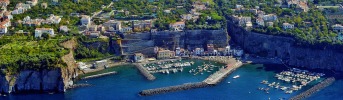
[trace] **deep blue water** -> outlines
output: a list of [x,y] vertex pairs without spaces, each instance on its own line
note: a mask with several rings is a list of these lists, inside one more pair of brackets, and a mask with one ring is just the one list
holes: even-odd
[[[158,78],[154,81],[147,81],[139,72],[136,68],[130,65],[115,67],[105,70],[106,71],[111,71],[115,70],[119,74],[98,78],[78,81],[78,83],[87,83],[92,84],[95,86],[73,89],[69,90],[65,93],[53,94],[14,94],[4,97],[0,97],[0,100],[6,99],[13,100],[103,100],[111,100],[115,99],[124,100],[140,99],[147,100],[173,100],[177,99],[182,100],[196,99],[205,100],[222,99],[228,100],[232,99],[237,100],[259,100],[263,99],[265,100],[269,98],[273,100],[277,100],[280,98],[288,98],[297,94],[303,91],[308,87],[292,94],[285,94],[282,90],[271,89],[269,94],[266,93],[257,89],[259,87],[268,87],[265,85],[259,83],[263,80],[267,80],[270,82],[274,81],[278,82],[274,76],[278,71],[286,70],[280,65],[270,65],[266,66],[259,64],[254,65],[245,65],[238,69],[221,82],[217,86],[170,93],[144,97],[137,95],[141,90],[181,84],[191,82],[197,82],[202,81],[212,73],[205,73],[202,75],[195,76],[188,73],[189,68],[184,69],[184,72],[180,72],[175,74],[153,74]],[[338,80],[331,86],[313,95],[309,100],[339,100],[343,93],[341,90],[343,89],[343,80]],[[231,78],[236,75],[240,75],[241,77],[237,79]],[[199,60],[196,60],[196,65],[203,62]],[[230,84],[226,82],[231,82]]]

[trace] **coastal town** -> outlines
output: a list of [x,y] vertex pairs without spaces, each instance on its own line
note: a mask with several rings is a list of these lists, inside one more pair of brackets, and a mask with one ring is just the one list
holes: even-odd
[[[148,82],[157,82],[167,77],[175,75],[185,75],[189,78],[198,79],[182,84],[147,86],[136,92],[141,97],[145,97],[200,88],[206,89],[217,86],[238,84],[239,79],[253,76],[242,75],[236,72],[247,66],[263,65],[263,68],[255,68],[254,70],[265,69],[270,76],[264,75],[258,76],[259,82],[252,81],[256,93],[262,94],[269,99],[275,93],[283,93],[277,99],[305,99],[335,82],[335,76],[340,74],[343,69],[340,65],[342,55],[341,50],[343,42],[342,0],[325,1],[321,0],[257,0],[253,1],[245,0],[0,0],[0,66],[1,70],[0,77],[0,96],[6,96],[12,93],[21,93],[32,91],[54,95],[59,92],[64,92],[73,88],[93,87],[93,79],[98,79],[122,75],[121,66],[133,66],[137,73],[144,77]],[[283,70],[266,70],[267,66],[282,66]],[[253,94],[250,89],[244,92]],[[35,78],[38,83],[33,83]],[[267,71],[273,71],[272,75]]]

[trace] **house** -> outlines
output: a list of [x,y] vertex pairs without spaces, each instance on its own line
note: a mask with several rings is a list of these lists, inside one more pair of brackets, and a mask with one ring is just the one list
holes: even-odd
[[169,26],[170,29],[174,31],[183,31],[183,30],[185,27],[185,22],[181,21],[179,22],[171,23]]
[[42,8],[46,9],[48,6],[48,4],[46,3],[42,3],[41,6]]
[[157,59],[165,59],[174,58],[175,56],[175,52],[174,51],[166,50],[159,50],[157,54]]
[[68,32],[69,30],[67,26],[60,26],[59,31],[62,32]]
[[38,1],[39,0],[32,0],[30,1],[26,1],[28,5],[29,3],[32,7],[33,6],[37,5]]
[[0,34],[4,34],[7,33],[8,30],[7,27],[3,26],[0,26]]
[[0,0],[0,4],[1,8],[5,8],[10,4],[10,0]]
[[343,32],[343,26],[340,24],[336,24],[332,26],[333,31],[340,33]]
[[204,49],[202,48],[196,48],[195,51],[195,55],[200,55],[204,53]]
[[261,18],[257,18],[256,21],[257,25],[262,26],[266,25],[265,24],[263,19]]
[[289,9],[291,6],[292,5],[296,5],[297,9],[298,8],[302,10],[300,11],[307,12],[309,9],[308,5],[307,0],[287,0],[286,2]]
[[241,5],[236,4],[236,9],[238,9],[245,8],[243,7],[245,6]]
[[206,10],[206,8],[207,10],[206,5],[203,4],[198,2],[194,2],[196,3],[192,3],[194,4],[192,5],[194,9],[202,11],[200,10]]
[[92,38],[97,38],[101,36],[99,35],[101,35],[99,31],[86,31],[85,30],[84,35],[89,37]]
[[[141,31],[145,30],[146,31],[150,31],[151,27],[152,27],[152,23],[151,20],[143,20],[139,21],[134,21],[132,22],[133,30]],[[146,30],[147,29],[149,30]]]
[[6,18],[7,19],[3,18],[0,18],[1,19],[0,26],[0,34],[4,34],[8,32],[8,27],[12,25],[11,24],[10,19]]
[[167,14],[171,13],[171,10],[167,9],[169,10],[165,10],[162,12],[167,13],[169,13]]
[[45,23],[46,21],[47,24],[51,23],[49,24],[59,24],[61,20],[61,17],[60,16],[56,16],[52,14],[46,19]]
[[277,19],[277,15],[273,14],[269,14],[267,15],[263,15],[262,17],[264,21],[269,21],[267,22],[272,21],[276,21]]
[[90,25],[91,21],[90,16],[84,15],[83,15],[81,19],[81,25],[84,25],[88,27]]
[[121,22],[120,21],[110,20],[108,21],[104,23],[103,24],[104,28],[105,26],[105,30],[109,31],[113,31],[111,32],[116,31],[120,31],[122,29],[121,24]]
[[230,53],[230,46],[229,45],[225,47],[225,49],[224,54],[225,54],[229,55]]
[[293,29],[294,28],[294,24],[284,23],[283,24],[283,28],[286,29]]
[[207,44],[207,50],[208,52],[212,52],[216,49],[214,49],[214,45],[212,44]]
[[238,22],[239,25],[242,26],[246,25],[248,23],[246,22],[251,22],[251,17],[242,17],[234,16],[235,21]]
[[251,28],[253,26],[252,23],[253,22],[246,22],[246,25],[244,25],[248,28]]
[[134,62],[143,62],[144,60],[144,55],[141,53],[135,53],[134,56]]
[[51,28],[36,28],[35,31],[35,37],[41,37],[43,33],[46,33],[50,35],[50,36],[54,36],[55,34],[54,35],[54,30]]

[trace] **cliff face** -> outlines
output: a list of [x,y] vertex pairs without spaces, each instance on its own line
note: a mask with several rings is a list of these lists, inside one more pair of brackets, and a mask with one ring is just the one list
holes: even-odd
[[313,68],[328,69],[332,69],[340,71],[343,71],[343,55],[342,51],[330,48],[312,48],[308,46],[307,47],[298,45],[295,39],[288,37],[268,35],[259,33],[249,32],[246,31],[240,27],[236,26],[229,22],[228,27],[229,34],[232,38],[232,41],[237,44],[243,47],[244,51],[248,53],[253,54],[264,57],[277,57],[283,59],[284,63],[289,65],[302,67]]
[[29,70],[21,71],[17,77],[16,82],[15,80],[14,89],[11,91],[17,92],[36,91],[63,91],[64,89],[64,87],[63,80],[61,76],[61,72],[58,68],[57,70],[51,70],[35,71]]
[[77,75],[77,67],[75,61],[73,57],[73,52],[72,52],[75,47],[76,43],[75,39],[71,39],[71,40],[65,42],[61,44],[61,45],[70,50],[70,53],[62,57],[62,59],[66,64],[67,66],[59,68],[51,69],[47,69],[39,71],[31,70],[24,70],[20,71],[17,75],[0,75],[0,93],[23,92],[32,92],[30,91],[39,92],[62,92],[69,88],[73,84],[73,80]]
[[179,47],[187,49],[192,50],[196,48],[206,48],[207,43],[208,44],[214,44],[215,47],[223,47],[227,46],[228,42],[229,39],[226,31],[224,30],[189,30],[181,32],[167,31],[162,31],[150,33],[144,33],[128,34],[124,34],[124,38],[122,41],[122,50],[124,54],[127,53],[133,53],[137,51],[142,52],[141,50],[147,51],[149,51],[145,49],[149,49],[152,47],[156,46],[170,49],[171,50],[176,49],[174,48]]

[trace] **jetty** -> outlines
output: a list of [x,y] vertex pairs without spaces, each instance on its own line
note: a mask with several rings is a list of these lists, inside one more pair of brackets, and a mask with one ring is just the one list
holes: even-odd
[[307,90],[303,92],[298,95],[295,96],[290,99],[291,100],[302,100],[308,97],[324,88],[331,85],[335,80],[335,78],[333,77],[329,77],[331,78],[328,78],[318,84]]
[[87,76],[80,79],[87,79],[100,77],[110,75],[118,73],[116,71],[112,71],[112,72],[103,73],[89,76]]
[[212,84],[215,85],[220,82],[221,82],[221,80],[228,76],[228,75],[239,67],[243,65],[244,64],[240,61],[236,61],[235,63],[227,64],[227,67],[222,69],[221,69],[208,77],[208,78],[203,81],[204,82],[208,84]]
[[195,83],[188,83],[180,85],[165,87],[153,89],[144,90],[139,93],[142,96],[148,96],[153,95],[166,93],[171,92],[179,91],[184,90],[188,90],[198,88],[202,88],[210,86],[212,86],[204,82],[197,82]]
[[142,74],[149,80],[155,80],[156,78],[156,77],[149,73],[149,71],[144,68],[141,64],[137,63],[134,64],[136,67],[141,73]]

